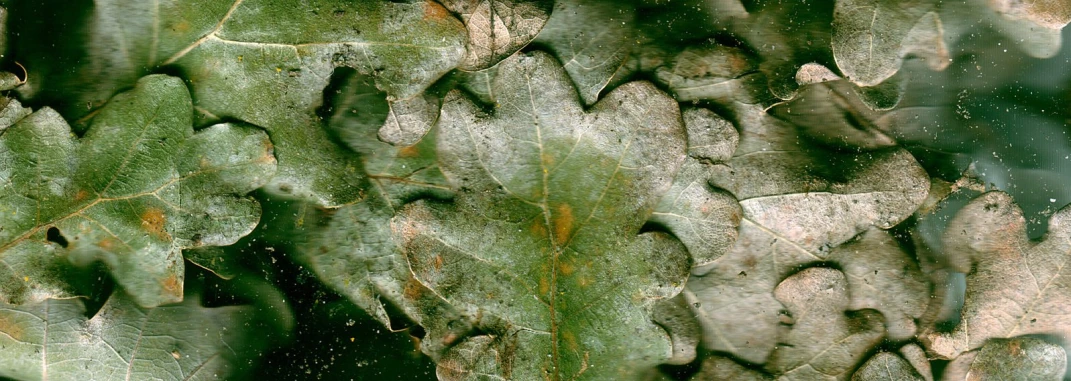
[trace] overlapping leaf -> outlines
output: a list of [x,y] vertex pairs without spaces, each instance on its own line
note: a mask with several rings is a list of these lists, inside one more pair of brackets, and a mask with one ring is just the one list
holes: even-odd
[[1026,337],[1018,337],[1009,339],[993,339],[988,341],[979,349],[963,354],[950,363],[943,374],[943,379],[950,380],[992,379],[997,380],[1050,380],[1055,381],[1064,379],[1067,366],[1067,354],[1063,348],[1038,338]]
[[320,120],[316,114],[334,68],[344,65],[375,77],[376,85],[396,101],[414,97],[460,62],[464,53],[465,28],[450,12],[434,1],[401,2],[324,0],[309,2],[270,0],[239,0],[231,2],[148,2],[137,0],[101,0],[96,2],[89,26],[88,42],[94,47],[114,47],[92,51],[76,79],[64,84],[68,92],[79,96],[78,105],[94,105],[107,98],[115,88],[128,85],[139,76],[165,66],[181,72],[191,87],[196,108],[208,118],[240,119],[267,129],[275,142],[280,165],[279,172],[266,189],[274,193],[306,199],[325,206],[337,206],[357,199],[361,190],[359,163],[329,140],[320,127]]
[[116,96],[96,115],[84,138],[74,137],[65,121],[53,111],[46,108],[24,118],[0,134],[0,254],[4,287],[0,299],[8,303],[23,303],[73,295],[62,274],[68,260],[78,263],[103,260],[120,285],[143,307],[182,301],[183,249],[231,244],[254,229],[261,215],[257,201],[241,196],[266,183],[276,168],[271,144],[264,131],[232,124],[219,124],[194,133],[191,122],[193,112],[188,91],[178,78],[157,75],[141,78],[133,90]]
[[[793,127],[769,116],[755,106],[742,107],[740,143],[733,158],[724,165],[711,166],[710,183],[734,194],[742,206],[743,216],[737,241],[729,252],[709,265],[695,270],[687,288],[701,302],[696,312],[704,326],[704,344],[711,349],[729,352],[747,361],[763,364],[777,342],[778,311],[783,307],[773,297],[773,288],[799,265],[834,260],[831,249],[874,227],[889,228],[908,217],[926,197],[929,186],[928,176],[909,154],[899,149],[844,155],[810,148],[802,143]],[[857,260],[865,266],[868,260],[847,255],[836,260]]]
[[828,27],[832,22],[834,1],[811,3],[799,0],[781,1],[763,0],[754,3],[755,9],[751,11],[747,18],[735,18],[728,24],[729,29],[756,51],[762,59],[758,67],[766,77],[771,92],[780,99],[792,99],[797,86],[793,77],[801,65],[812,62],[828,62],[832,60],[831,43],[831,34]]
[[808,136],[833,147],[875,149],[897,146],[896,133],[909,127],[912,121],[898,118],[896,112],[875,110],[885,108],[880,106],[895,106],[900,100],[900,89],[894,88],[890,98],[880,104],[869,102],[865,92],[860,88],[841,78],[824,67],[816,64],[807,64],[801,68],[796,77],[802,85],[794,99],[772,106],[769,113],[797,126]]
[[837,0],[834,8],[831,43],[833,54],[839,68],[849,80],[860,86],[875,86],[890,78],[899,70],[905,56],[912,54],[926,59],[932,69],[941,70],[948,66],[950,59],[945,43],[941,21],[936,12],[937,3],[924,0],[891,2],[872,0]]
[[553,5],[553,0],[444,0],[440,2],[448,9],[460,15],[468,31],[468,40],[465,58],[460,62],[459,69],[471,71],[482,70],[495,64],[522,48],[534,39],[546,23]]
[[882,339],[884,332],[880,316],[869,311],[858,312],[851,316],[846,315],[848,305],[848,283],[844,275],[835,269],[821,268],[810,268],[788,278],[777,287],[774,294],[785,306],[792,321],[792,327],[765,366],[767,370],[780,375],[779,380],[848,380],[851,376],[850,371],[863,357],[868,349],[874,346]]
[[[369,76],[353,72],[343,78],[338,91],[329,102],[334,108],[327,128],[350,148],[359,153],[368,181],[364,197],[356,202],[331,210],[309,210],[304,213],[305,240],[296,248],[304,262],[327,284],[347,297],[387,327],[392,328],[385,304],[391,304],[415,322],[423,325],[427,335],[423,341],[424,351],[434,357],[451,342],[437,342],[442,337],[464,334],[468,328],[457,320],[450,324],[459,314],[410,277],[408,265],[391,238],[390,220],[404,203],[421,196],[450,197],[449,186],[438,167],[435,155],[434,135],[423,136],[413,145],[399,147],[377,140],[377,132],[401,122],[383,93],[375,88]],[[424,314],[434,314],[442,324],[424,319]]]
[[852,377],[852,381],[879,381],[883,380],[914,381],[923,381],[925,380],[913,366],[905,359],[895,354],[888,352],[881,352],[866,361],[855,373]]
[[535,42],[547,46],[559,59],[574,82],[584,104],[591,105],[597,101],[599,95],[624,63],[635,45],[635,30],[636,16],[633,4],[601,0],[595,1],[564,0],[556,2],[550,18]]
[[480,318],[478,324],[485,335],[469,337],[448,352],[439,363],[439,375],[444,378],[497,377],[520,379],[601,379],[626,377],[671,358],[671,338],[651,320],[652,305],[681,291],[690,262],[683,246],[666,233],[638,233],[685,157],[685,139],[676,102],[647,83],[631,83],[616,89],[585,112],[578,104],[578,98],[565,75],[549,55],[538,53],[530,56],[514,56],[501,63],[495,82],[498,106],[490,116],[455,91],[446,97],[437,135],[441,166],[458,191],[453,205],[422,201],[406,207],[392,223],[395,240],[401,243],[413,276],[430,290],[458,308]]
[[748,368],[726,357],[718,355],[711,355],[703,360],[700,369],[692,378],[693,381],[707,381],[730,380],[753,381],[760,381],[773,380],[774,378],[768,374],[760,371]]
[[707,182],[710,166],[722,164],[730,159],[736,147],[738,136],[731,123],[706,109],[686,108],[682,113],[688,136],[688,158],[675,178],[672,187],[665,193],[650,220],[666,227],[685,244],[693,258],[693,266],[708,264],[729,250],[736,238],[741,215],[740,207],[732,196],[711,187]]
[[959,0],[952,2],[942,2],[940,8],[941,19],[945,21],[947,34],[954,39],[965,34],[976,32],[982,27],[996,31],[1010,43],[1018,47],[1028,55],[1040,58],[1048,58],[1057,54],[1062,44],[1061,29],[1071,21],[1071,7],[1063,0],[1028,1],[1016,0]]
[[976,198],[958,212],[950,224],[943,238],[945,249],[954,255],[970,258],[971,271],[967,276],[966,299],[963,306],[962,319],[953,331],[948,333],[928,332],[922,337],[930,353],[943,358],[954,358],[967,351],[981,347],[988,339],[1013,337],[1032,334],[1054,335],[1065,340],[1071,337],[1071,284],[1068,280],[1071,258],[1071,231],[1068,227],[1071,209],[1064,208],[1051,216],[1047,237],[1040,243],[1031,243],[1026,234],[1026,223],[1021,211],[1006,193],[990,192]]
[[655,69],[655,77],[672,90],[679,101],[695,101],[704,100],[726,104],[737,103],[769,105],[775,98],[769,93],[766,75],[759,71],[759,64],[754,57],[743,49],[713,44],[685,48],[669,60],[666,64]]
[[263,343],[251,338],[256,317],[255,308],[247,306],[208,308],[202,307],[198,295],[192,295],[180,304],[145,309],[124,295],[116,294],[91,318],[87,318],[84,302],[80,299],[52,299],[16,306],[0,304],[0,376],[23,380],[121,380],[146,379],[169,380],[205,380],[225,378],[244,367],[242,361],[253,357]]

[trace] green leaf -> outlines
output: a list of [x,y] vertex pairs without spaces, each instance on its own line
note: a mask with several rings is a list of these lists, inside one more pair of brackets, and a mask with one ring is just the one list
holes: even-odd
[[1028,337],[1018,337],[1009,339],[989,339],[980,349],[963,354],[950,363],[943,374],[943,380],[964,380],[969,379],[1022,381],[1047,380],[1056,381],[1065,379],[1067,364],[1067,354],[1061,346],[1050,343],[1038,338]]
[[191,295],[183,303],[146,309],[121,294],[116,294],[91,318],[87,318],[84,302],[80,299],[49,299],[19,306],[0,304],[0,376],[24,380],[71,380],[82,379],[105,380],[155,379],[162,380],[197,380],[220,379],[236,373],[243,365],[241,360],[255,355],[258,344],[250,338],[254,331],[249,324],[256,319],[255,308],[246,306],[203,308],[197,295]]
[[[377,140],[377,134],[413,119],[399,117],[397,102],[389,103],[384,93],[375,88],[370,77],[350,71],[340,81],[337,93],[330,100],[333,110],[326,127],[344,144],[360,154],[366,178],[364,198],[336,209],[304,208],[301,212],[303,224],[297,230],[304,238],[296,247],[300,260],[315,272],[321,281],[344,295],[387,327],[393,329],[385,304],[391,304],[413,321],[424,326],[427,335],[421,342],[424,351],[436,359],[444,347],[453,343],[446,338],[465,334],[472,325],[461,320],[458,312],[409,276],[408,265],[391,238],[390,220],[404,203],[418,197],[429,196],[449,198],[452,192],[436,161],[434,133],[423,134],[410,146],[396,146]],[[438,321],[426,321],[423,315],[434,313]],[[425,119],[417,117],[418,123],[426,123]],[[434,105],[436,119],[438,115],[438,105]]]
[[77,139],[60,116],[47,108],[28,116],[0,134],[0,227],[0,260],[5,264],[4,283],[22,285],[4,289],[0,299],[12,304],[73,295],[56,269],[66,258],[81,264],[102,260],[118,282],[140,304],[147,307],[182,301],[183,268],[182,249],[230,245],[253,230],[260,217],[260,205],[253,199],[241,196],[266,183],[276,168],[269,137],[260,130],[229,124],[220,124],[193,133],[190,96],[180,79],[158,75],[142,78],[134,89],[115,97],[96,115],[86,135]]
[[452,204],[421,201],[406,206],[391,223],[395,240],[401,244],[414,278],[452,305],[477,317],[477,327],[485,334],[469,337],[445,354],[439,365],[439,377],[500,377],[522,379],[603,379],[627,377],[672,358],[672,343],[666,332],[652,321],[651,311],[655,302],[675,296],[683,286],[690,262],[683,246],[666,233],[639,232],[685,158],[685,137],[676,103],[648,83],[631,83],[618,88],[585,112],[565,74],[547,54],[514,56],[501,63],[494,81],[499,106],[489,115],[455,91],[446,97],[438,131],[439,160],[444,172],[458,192]]
[[633,4],[605,1],[560,0],[556,2],[554,10],[544,29],[534,42],[547,46],[558,58],[573,81],[584,104],[591,105],[599,99],[599,95],[625,62],[633,48],[639,45],[635,40],[635,10]]
[[237,119],[262,127],[272,135],[280,165],[278,174],[265,189],[274,194],[304,199],[326,206],[337,206],[358,199],[361,189],[359,162],[328,140],[316,112],[323,102],[323,91],[336,67],[351,67],[374,76],[376,85],[396,101],[414,97],[458,64],[464,53],[465,30],[449,11],[433,1],[402,2],[321,0],[317,1],[249,0],[232,2],[148,2],[137,0],[98,0],[88,29],[90,47],[117,47],[113,49],[95,49],[79,72],[79,79],[71,82],[72,93],[80,95],[78,105],[95,104],[109,96],[113,89],[131,84],[136,77],[165,66],[181,72],[191,88],[196,109],[211,119]]

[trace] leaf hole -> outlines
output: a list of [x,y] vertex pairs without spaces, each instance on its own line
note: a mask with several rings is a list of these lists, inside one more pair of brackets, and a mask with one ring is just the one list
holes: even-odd
[[46,239],[49,241],[57,244],[64,248],[67,248],[69,244],[68,240],[60,233],[59,229],[53,226],[48,229],[46,233]]

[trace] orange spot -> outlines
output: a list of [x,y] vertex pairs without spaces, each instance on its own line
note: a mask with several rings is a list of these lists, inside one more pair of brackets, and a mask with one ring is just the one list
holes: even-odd
[[169,240],[170,236],[166,230],[166,217],[161,209],[154,208],[148,208],[141,214],[142,228],[158,239]]
[[559,263],[559,273],[566,276],[571,275],[575,270],[574,266],[566,261],[563,261]]
[[415,145],[411,145],[413,146],[408,146],[400,148],[398,152],[399,157],[405,158],[409,158],[418,157],[420,154],[419,148]]
[[172,25],[172,30],[179,33],[183,33],[189,31],[190,27],[190,26],[189,22],[185,20],[182,20]]
[[436,21],[445,19],[450,17],[450,12],[444,7],[436,2],[432,1],[426,1],[425,4],[425,11],[423,19],[426,21],[429,20],[434,20]]
[[81,201],[86,199],[89,195],[88,191],[83,190],[79,190],[74,197],[75,202],[76,201]]
[[[543,167],[544,168],[549,168],[554,166],[555,160],[553,156],[549,154],[545,153],[541,155],[541,159]],[[546,171],[546,169],[543,170]]]
[[542,238],[546,236],[547,232],[541,220],[537,219],[530,225],[529,229],[532,234],[537,237]]
[[7,318],[9,319],[0,319],[0,332],[1,332],[9,336],[13,339],[17,341],[23,341],[25,333],[23,327],[18,324],[18,322],[13,319]]
[[741,72],[750,68],[750,63],[745,58],[738,55],[730,55],[728,59],[731,72],[737,73]]
[[412,300],[416,300],[420,298],[423,292],[422,286],[413,278],[409,278],[403,290],[403,294],[407,299]]
[[576,338],[574,334],[570,331],[562,331],[562,338],[566,344],[567,348],[574,352],[578,352],[578,346]]
[[550,292],[550,286],[549,279],[546,277],[542,277],[539,282],[539,291],[540,295],[548,295]]
[[437,271],[442,269],[443,263],[444,262],[443,258],[440,254],[436,254],[434,262],[434,266]]
[[161,281],[161,285],[163,286],[164,290],[171,294],[181,294],[182,288],[182,282],[176,275],[172,275]]
[[1022,355],[1021,344],[1020,340],[1014,340],[1009,342],[1008,353],[1013,357],[1019,357]]
[[758,259],[753,256],[749,256],[744,259],[743,264],[749,268],[754,268],[758,263]]
[[107,237],[99,241],[97,244],[98,247],[106,251],[110,251],[115,248],[115,241],[113,238]]
[[561,245],[567,242],[572,230],[574,219],[571,207],[567,204],[561,204],[555,209],[557,209],[551,221],[553,226],[555,245]]

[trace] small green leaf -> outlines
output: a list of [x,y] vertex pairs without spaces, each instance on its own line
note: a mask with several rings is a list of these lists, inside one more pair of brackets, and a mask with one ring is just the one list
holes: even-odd
[[19,282],[28,285],[0,294],[0,299],[11,304],[73,295],[55,269],[64,257],[80,264],[103,260],[119,284],[141,305],[151,306],[182,301],[183,267],[181,251],[186,248],[230,245],[253,230],[261,216],[259,203],[243,195],[266,183],[276,169],[271,143],[263,131],[224,123],[193,133],[189,93],[179,79],[156,75],[143,78],[133,90],[116,96],[97,114],[84,138],[76,138],[62,118],[48,108],[32,114],[0,134],[0,179],[0,261],[8,264],[4,282]]
[[572,79],[584,104],[591,105],[597,101],[600,94],[625,62],[633,48],[639,45],[635,38],[635,7],[626,2],[565,0],[561,0],[556,3],[553,13],[535,42],[546,46],[557,56]]

